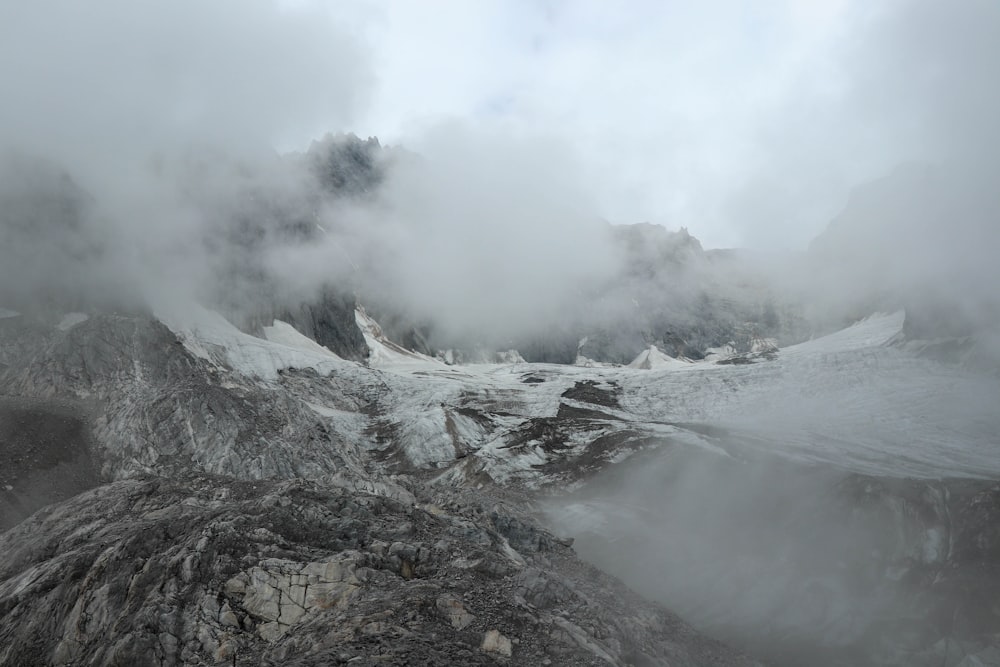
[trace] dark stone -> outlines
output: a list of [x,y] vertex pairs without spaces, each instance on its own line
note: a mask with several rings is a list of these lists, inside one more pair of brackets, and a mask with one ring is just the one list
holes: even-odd
[[597,382],[591,380],[577,381],[574,386],[568,389],[562,393],[562,397],[606,407],[615,408],[619,407],[617,395],[619,390],[617,386],[613,384],[609,385],[610,389],[599,386]]
[[348,360],[361,361],[367,358],[369,351],[363,335],[356,324],[355,313],[357,305],[355,298],[327,288],[316,301],[301,304],[297,307],[280,312],[276,318],[288,322],[300,332],[326,347],[339,356]]
[[100,483],[99,474],[91,458],[89,425],[79,411],[58,403],[28,400],[0,399],[0,460],[5,461],[0,471],[0,530],[6,530],[45,505],[67,499]]

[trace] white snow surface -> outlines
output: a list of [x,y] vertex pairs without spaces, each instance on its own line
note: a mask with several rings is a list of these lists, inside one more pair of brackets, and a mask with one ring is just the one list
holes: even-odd
[[673,367],[674,368],[689,366],[692,362],[682,360],[672,357],[661,351],[655,345],[651,345],[650,347],[640,353],[632,362],[628,364],[629,368],[645,370],[653,370]]
[[[608,464],[626,459],[634,450],[662,443],[703,448],[721,455],[754,451],[871,474],[920,477],[1000,477],[1000,379],[916,356],[887,343],[901,331],[903,313],[876,315],[831,335],[779,350],[775,359],[744,365],[683,362],[648,349],[636,364],[650,369],[608,366],[589,367],[525,363],[454,366],[406,350],[386,338],[377,324],[360,309],[355,316],[371,352],[366,365],[342,360],[280,321],[265,329],[266,340],[243,333],[216,313],[202,309],[187,310],[184,319],[157,312],[194,355],[259,381],[274,381],[282,368],[313,368],[323,376],[315,382],[360,387],[377,395],[378,414],[368,415],[325,399],[321,391],[303,399],[316,415],[347,426],[360,447],[393,449],[393,458],[419,468],[441,470],[440,482],[486,474],[497,480],[541,487],[560,467],[551,465],[582,456]],[[577,395],[562,396],[567,390],[584,383],[615,397],[617,405],[596,405]],[[554,435],[534,427],[564,410],[569,417],[551,421]],[[589,451],[601,437],[607,449]]]
[[187,304],[182,307],[162,306],[154,310],[154,316],[174,332],[191,353],[214,364],[226,367],[248,377],[264,380],[276,380],[280,370],[292,368],[312,368],[323,376],[350,364],[314,343],[319,350],[310,349],[283,327],[277,326],[277,335],[284,343],[258,338],[242,332],[219,314],[198,305]]
[[280,320],[274,320],[272,326],[263,328],[264,336],[268,341],[310,353],[341,359],[338,355],[296,330],[293,326]]
[[[390,412],[398,422],[419,421],[425,426],[410,429],[407,446],[422,452],[414,460],[439,460],[446,453],[445,440],[432,440],[426,427],[429,419],[442,428],[441,406],[476,405],[494,411],[495,428],[464,443],[492,476],[528,476],[548,455],[536,448],[508,449],[511,435],[531,417],[553,417],[562,405],[580,407],[560,395],[580,380],[620,386],[620,409],[590,406],[622,421],[591,421],[584,427],[565,426],[564,443],[583,452],[598,436],[630,428],[666,440],[722,451],[759,450],[805,462],[820,463],[863,473],[934,478],[950,476],[993,477],[1000,475],[1000,378],[974,374],[963,368],[920,358],[886,344],[902,330],[903,312],[875,315],[833,334],[779,350],[777,358],[740,366],[672,360],[647,370],[606,366],[585,367],[531,364],[420,368],[405,356],[380,358],[385,379],[394,388]],[[544,383],[524,384],[528,374],[544,378]],[[713,436],[704,435],[707,427],[716,427]]]
[[518,350],[514,349],[510,349],[505,351],[498,351],[496,354],[496,361],[500,363],[511,364],[520,364],[527,363]]
[[383,333],[379,324],[366,313],[364,309],[359,307],[356,311],[355,316],[356,324],[362,332],[370,352],[367,361],[368,365],[374,368],[393,367],[445,367],[443,363],[428,356],[410,351],[388,339]]
[[961,476],[989,477],[1000,475],[1000,414],[996,409],[1000,379],[975,375],[960,367],[924,360],[885,344],[901,331],[904,313],[900,313],[874,316],[836,333],[781,350],[774,361],[738,366],[696,365],[699,372],[655,374],[656,381],[626,380],[623,406],[640,415],[715,426],[728,430],[728,443],[781,454],[803,461],[830,464],[866,473],[926,477]]
[[578,367],[593,368],[615,367],[615,364],[597,361],[589,358],[583,355],[578,354],[573,364]]
[[56,328],[62,331],[67,331],[75,326],[88,320],[90,315],[78,312],[72,312],[65,315],[61,318],[60,322],[56,324]]

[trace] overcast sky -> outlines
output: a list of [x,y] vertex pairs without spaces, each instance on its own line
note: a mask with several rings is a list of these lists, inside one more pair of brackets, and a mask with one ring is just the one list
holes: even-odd
[[[996,135],[997,90],[1000,77],[1000,5],[994,2],[821,0],[664,2],[660,0],[611,3],[598,0],[552,1],[406,2],[381,2],[381,17],[370,31],[378,75],[372,109],[358,130],[402,141],[415,127],[444,115],[501,121],[521,130],[557,134],[578,152],[605,217],[615,222],[655,221],[671,227],[687,226],[708,245],[802,246],[844,205],[849,188],[883,174],[905,159],[938,159],[962,138],[948,136],[948,124],[973,124],[957,131]],[[986,113],[967,120],[954,111],[986,106]]]
[[160,142],[263,140],[282,149],[302,148],[325,131],[350,131],[418,149],[450,123],[472,133],[516,139],[518,145],[559,144],[566,155],[551,168],[569,163],[598,214],[615,223],[650,221],[688,229],[707,246],[803,247],[843,206],[851,186],[882,175],[906,159],[967,160],[976,151],[997,147],[1000,5],[990,0],[886,0],[672,1],[524,0],[263,0],[159,3],[129,0],[0,2],[0,141],[31,148],[44,144],[90,160],[124,151],[142,152]]

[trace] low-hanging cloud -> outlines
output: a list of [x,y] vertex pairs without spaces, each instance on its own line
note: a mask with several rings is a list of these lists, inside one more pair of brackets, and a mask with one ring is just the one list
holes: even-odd
[[331,127],[350,123],[363,108],[373,82],[369,56],[358,40],[315,8],[285,8],[268,0],[160,3],[119,0],[97,3],[50,0],[40,3],[5,3],[0,9],[0,78],[5,102],[0,109],[0,138],[5,144],[80,163],[89,168],[113,160],[200,143],[226,146],[230,151],[247,144],[253,149]]
[[755,149],[724,197],[724,216],[741,230],[743,244],[761,247],[806,245],[843,208],[853,188],[889,174],[902,163],[919,162],[937,164],[969,181],[996,169],[1000,137],[1000,93],[992,82],[1000,55],[1000,10],[995,3],[977,1],[952,4],[921,0],[908,0],[871,7],[869,3],[847,4],[841,38],[832,43],[823,60],[802,71],[778,102],[760,118],[751,137]]
[[[299,187],[286,169],[273,167],[278,158],[270,147],[352,122],[365,107],[373,79],[368,49],[326,13],[308,5],[292,7],[264,0],[159,3],[114,1],[93,4],[54,0],[40,3],[0,4],[0,145],[7,177],[4,192],[4,243],[0,251],[0,278],[6,295],[30,302],[32,286],[72,285],[94,293],[112,290],[139,292],[189,289],[212,278],[213,251],[201,242],[207,231],[242,206],[251,186],[293,192]],[[87,253],[66,250],[69,237],[86,238]],[[23,216],[18,208],[47,201],[49,209]],[[87,206],[70,211],[67,202],[86,199]],[[30,267],[26,256],[34,252],[41,261]]]
[[[403,137],[407,151],[383,150],[384,176],[376,190],[356,199],[326,195],[306,156],[279,155],[270,147],[304,143],[306,138],[364,121],[377,83],[380,44],[359,38],[315,4],[252,2],[146,4],[114,1],[91,7],[55,0],[44,4],[0,7],[0,74],[6,103],[0,108],[0,147],[47,161],[50,185],[64,167],[71,181],[62,193],[86,202],[74,225],[80,244],[61,237],[42,262],[13,261],[30,243],[9,224],[0,253],[0,279],[8,296],[24,284],[99,285],[90,291],[182,294],[230,311],[271,299],[309,300],[328,287],[372,297],[415,320],[430,321],[471,343],[485,332],[495,341],[590,309],[588,290],[621,269],[622,258],[597,215],[605,192],[618,190],[618,178],[566,132],[537,122],[517,123],[507,113],[533,110],[516,96],[480,117],[428,122]],[[983,2],[952,8],[915,0],[853,17],[855,32],[824,53],[832,60],[801,68],[801,84],[755,102],[756,115],[737,138],[744,161],[725,172],[734,178],[722,188],[701,170],[721,155],[695,156],[691,144],[673,153],[653,141],[666,136],[682,142],[685,127],[666,115],[643,150],[660,151],[676,163],[660,183],[656,174],[636,174],[634,186],[668,198],[676,188],[668,176],[687,171],[714,200],[702,211],[708,224],[721,214],[746,231],[743,240],[758,247],[795,245],[812,235],[799,229],[832,218],[831,193],[847,188],[859,174],[882,175],[906,158],[926,159],[947,175],[938,208],[923,206],[918,226],[908,226],[906,207],[883,207],[849,232],[844,247],[877,248],[863,258],[877,265],[881,246],[892,245],[895,283],[940,284],[959,274],[964,291],[991,281],[996,204],[984,174],[994,173],[1000,100],[986,81],[997,52],[995,8]],[[854,301],[876,274],[828,275],[807,268],[808,281],[792,271],[772,279],[808,288],[800,300],[831,290],[839,300]],[[634,294],[664,294],[662,282],[620,291],[622,299],[642,309],[649,301]],[[680,274],[668,283],[690,300],[698,286]],[[926,232],[939,222],[956,230],[949,246]],[[633,103],[619,89],[597,86],[596,94],[615,93],[611,111]],[[601,145],[631,150],[630,133],[610,134]],[[712,80],[696,85],[699,104],[712,105]],[[833,261],[855,267],[856,253],[846,251]],[[33,227],[52,241],[62,227]],[[706,280],[722,284],[734,277],[723,272]],[[936,24],[949,28],[937,37],[927,31]],[[543,40],[542,54],[561,41]],[[780,80],[795,82],[791,65]],[[644,78],[633,71],[621,85]],[[832,83],[808,78],[830,75]]]
[[321,215],[321,226],[330,232],[313,244],[290,246],[269,255],[271,271],[290,282],[309,286],[339,279],[353,284],[379,302],[418,321],[433,321],[435,326],[453,335],[489,337],[491,342],[532,328],[538,333],[566,313],[565,304],[578,301],[584,290],[608,276],[615,266],[606,223],[593,216],[593,199],[581,185],[570,146],[538,136],[519,136],[505,130],[452,122],[430,127],[411,144],[416,152],[399,154],[389,167],[374,200],[357,203],[334,202]]
[[[367,50],[313,9],[282,9],[272,3],[172,4],[111,3],[92,8],[58,2],[44,8],[3,9],[2,67],[11,102],[0,111],[0,144],[12,157],[5,162],[7,173],[34,173],[34,178],[6,179],[3,258],[0,276],[7,303],[19,306],[60,291],[66,306],[99,292],[106,302],[194,298],[239,317],[274,308],[266,301],[314,299],[322,289],[359,290],[411,317],[432,320],[451,332],[515,330],[522,324],[550,317],[589,280],[609,269],[604,227],[578,174],[571,148],[547,137],[473,123],[432,123],[407,142],[416,153],[378,152],[387,176],[376,194],[361,200],[328,196],[304,156],[280,156],[269,147],[303,128],[346,127],[363,108],[372,79]],[[62,202],[25,219],[17,206],[35,206],[40,199]]]

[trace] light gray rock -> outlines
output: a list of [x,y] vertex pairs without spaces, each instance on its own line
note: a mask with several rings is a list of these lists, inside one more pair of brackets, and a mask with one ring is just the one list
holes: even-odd
[[461,601],[452,595],[438,597],[435,604],[437,608],[449,621],[456,630],[462,630],[475,621],[475,616],[468,612]]
[[512,654],[512,644],[510,639],[502,634],[497,630],[493,629],[488,631],[484,636],[482,643],[480,647],[485,652],[497,654],[506,658],[510,658]]

